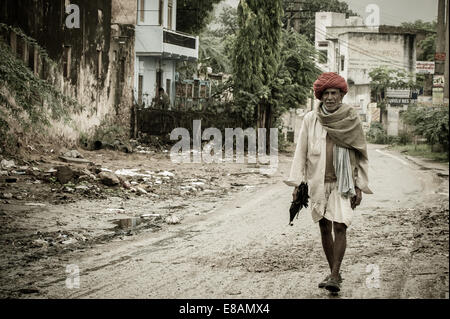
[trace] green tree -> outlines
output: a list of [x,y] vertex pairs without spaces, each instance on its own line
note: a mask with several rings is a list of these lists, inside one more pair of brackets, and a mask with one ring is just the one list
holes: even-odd
[[211,19],[211,13],[213,9],[215,4],[216,4],[223,0],[177,0],[177,30],[188,33],[193,34],[199,34],[206,26]]
[[298,32],[307,36],[310,41],[314,43],[315,35],[315,13],[323,11],[342,13],[346,13],[346,17],[350,16],[354,16],[358,15],[348,8],[348,4],[343,1],[333,0],[283,0],[283,5],[285,13],[283,19],[284,26],[288,29],[294,26],[297,20],[298,24]]
[[424,77],[423,75],[408,73],[406,71],[382,66],[372,69],[369,74],[371,80],[370,85],[372,92],[375,96],[376,101],[381,110],[384,111],[387,104],[386,99],[386,89],[418,89],[423,85]]
[[[234,44],[239,27],[237,21],[237,9],[230,6],[223,8],[223,9],[218,18],[212,20],[207,28],[200,35],[199,62],[205,67],[210,67],[216,72],[232,73],[232,67],[231,63]],[[215,25],[217,27],[212,30],[211,25]]]
[[282,33],[282,42],[280,71],[278,73],[278,79],[276,82],[275,90],[278,104],[276,117],[290,108],[298,108],[305,104],[310,94],[313,83],[321,72],[316,66],[313,58],[316,54],[316,50],[304,34],[302,35],[292,30],[286,30],[284,29]]
[[436,37],[437,23],[436,21],[430,22],[425,22],[419,19],[413,22],[405,22],[401,24],[401,27],[405,28],[413,32],[418,31],[424,31],[428,32],[426,38],[422,40],[417,44],[421,51],[419,55],[417,56],[417,60],[422,61],[434,61],[434,58],[436,50]]
[[413,127],[414,134],[425,137],[430,145],[440,144],[447,154],[447,159],[449,154],[449,108],[445,106],[427,107],[410,106],[407,111],[403,113],[402,117],[405,123]]
[[238,16],[239,30],[236,40],[233,63],[234,75],[234,96],[236,104],[240,106],[244,119],[251,123],[256,123],[257,127],[265,128],[269,131],[272,124],[274,107],[274,91],[280,66],[282,31],[282,0],[241,0],[238,9]]
[[233,35],[237,34],[238,28],[239,30],[237,9],[230,6],[223,7],[223,9],[218,18],[216,22],[218,23],[218,28],[214,32],[214,34],[220,37],[226,36]]

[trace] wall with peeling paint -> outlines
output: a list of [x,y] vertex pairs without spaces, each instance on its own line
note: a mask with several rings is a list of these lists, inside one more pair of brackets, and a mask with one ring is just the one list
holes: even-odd
[[[44,76],[63,92],[77,100],[81,104],[85,106],[85,111],[80,114],[73,114],[71,124],[55,123],[51,129],[52,135],[72,140],[76,140],[81,132],[87,132],[100,123],[108,113],[116,116],[117,124],[130,128],[130,111],[133,104],[134,60],[136,9],[136,1],[78,0],[33,0],[3,0],[0,9],[0,22],[19,27],[29,36],[37,40],[40,46],[46,49],[50,58],[58,63],[58,68],[46,75],[40,70],[39,75]],[[80,28],[67,28],[65,23],[66,17],[65,9],[67,4],[77,4],[80,10]],[[62,71],[66,62],[70,65],[66,74]],[[70,59],[65,58],[70,51]]]

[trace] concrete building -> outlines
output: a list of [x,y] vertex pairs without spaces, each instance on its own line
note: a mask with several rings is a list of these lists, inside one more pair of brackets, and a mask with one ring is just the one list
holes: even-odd
[[198,57],[199,37],[190,35],[176,31],[176,20],[177,0],[137,0],[137,17],[135,50],[136,56],[134,84],[134,95],[135,101],[140,105],[144,104],[147,107],[151,106],[153,99],[158,95],[158,88],[162,87],[169,96],[172,104],[175,100],[176,66],[177,61],[189,60],[196,61]]
[[[366,26],[360,17],[345,18],[345,14],[329,12],[316,12],[316,24],[315,47],[320,53],[317,66],[324,72],[336,72],[347,80],[349,87],[349,92],[344,98],[343,102],[351,105],[358,109],[364,122],[371,118],[368,105],[373,101],[371,94],[369,73],[372,69],[382,66],[403,70],[415,73],[416,51],[416,34],[411,32],[403,32],[398,28],[392,28],[384,26]],[[389,123],[389,117],[393,120],[398,119],[398,110],[388,108],[386,125]],[[396,135],[396,128],[388,130],[391,134]]]

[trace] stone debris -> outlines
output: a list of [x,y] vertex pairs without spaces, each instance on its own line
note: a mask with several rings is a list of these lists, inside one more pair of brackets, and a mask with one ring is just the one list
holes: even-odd
[[90,188],[88,186],[84,185],[78,185],[80,186],[76,186],[75,189],[75,190],[84,191],[89,191]]
[[88,160],[87,160],[80,158],[75,158],[69,157],[61,156],[58,158],[65,162],[71,163],[82,164],[90,164],[94,165],[94,163]]
[[136,191],[141,194],[148,194],[148,192],[141,187],[136,187]]
[[35,239],[37,240],[33,240],[31,248],[32,247],[39,247],[48,246],[49,243],[45,240],[41,239]]
[[42,203],[26,203],[23,205],[28,206],[34,206],[41,207],[45,207],[46,205]]
[[160,172],[156,175],[162,176],[169,177],[174,177],[175,175],[174,173],[167,171],[162,171],[164,172]]
[[165,218],[165,222],[168,224],[179,224],[180,222],[180,218],[174,215],[170,215],[172,216],[169,216]]
[[13,194],[11,193],[3,193],[1,196],[2,199],[11,199],[13,198]]
[[109,186],[115,186],[119,184],[120,182],[119,178],[113,173],[111,172],[106,171],[102,171],[102,172],[98,174],[98,176],[100,180],[104,185]]
[[152,177],[152,175],[148,174],[139,173],[139,169],[119,169],[114,172],[115,174],[120,176],[135,177]]
[[161,214],[144,214],[140,216],[141,218],[152,217],[161,217]]
[[62,184],[65,184],[72,180],[74,176],[74,172],[73,171],[70,167],[66,166],[58,166],[56,169],[56,177],[58,181]]
[[71,238],[70,239],[60,242],[65,245],[73,244],[79,241],[75,240],[77,239]]
[[15,166],[15,162],[12,160],[9,161],[5,159],[1,161],[1,165],[0,163],[2,169],[4,170],[8,169],[16,167]]
[[69,151],[64,153],[63,156],[69,158],[85,158],[76,150],[71,150]]

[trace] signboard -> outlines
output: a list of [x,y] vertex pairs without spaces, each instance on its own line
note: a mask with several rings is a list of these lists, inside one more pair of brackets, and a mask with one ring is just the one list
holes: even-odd
[[433,104],[442,104],[444,101],[444,88],[440,87],[433,87],[432,92],[432,98]]
[[414,101],[410,98],[397,98],[389,97],[388,96],[387,101],[390,105],[405,105],[410,104]]
[[444,80],[444,75],[434,75],[433,78],[433,88],[444,88],[445,78]]
[[446,55],[446,53],[445,52],[441,52],[439,53],[435,53],[435,61],[445,61]]
[[423,74],[434,74],[435,72],[435,62],[429,61],[416,61],[416,73]]
[[386,92],[386,97],[391,98],[410,98],[411,96],[411,90],[409,89],[387,89]]

